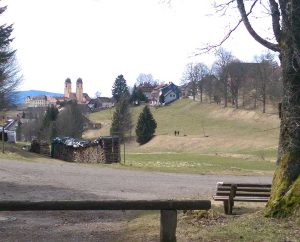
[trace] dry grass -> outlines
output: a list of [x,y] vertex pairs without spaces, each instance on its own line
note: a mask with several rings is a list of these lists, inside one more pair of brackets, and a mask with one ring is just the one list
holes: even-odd
[[[189,211],[186,213],[179,213],[178,217],[177,236],[177,241],[236,241],[292,241],[299,241],[300,235],[300,226],[298,218],[280,219],[275,219],[263,217],[262,206],[254,206],[248,204],[244,206],[243,204],[239,206],[237,214],[227,216],[222,212],[222,208],[214,206],[212,210],[208,211]],[[127,241],[159,241],[159,212],[142,213],[141,216],[128,222],[126,233],[123,239]]]
[[[227,157],[238,157],[242,159],[254,159],[275,161],[278,142],[279,126],[279,120],[277,114],[263,114],[258,111],[240,110],[236,110],[232,108],[224,108],[215,104],[203,104],[186,99],[175,102],[168,106],[160,108],[151,108],[154,117],[158,124],[155,136],[150,142],[142,146],[138,145],[135,141],[127,144],[127,152],[132,153],[178,152],[197,153],[222,156]],[[112,116],[113,110],[109,110],[91,114],[90,119],[103,123],[103,128],[99,131],[93,131],[86,133],[86,137],[92,138],[99,135],[108,135]],[[134,124],[143,107],[135,107],[131,109],[132,111]],[[174,137],[174,130],[179,130],[181,135]]]

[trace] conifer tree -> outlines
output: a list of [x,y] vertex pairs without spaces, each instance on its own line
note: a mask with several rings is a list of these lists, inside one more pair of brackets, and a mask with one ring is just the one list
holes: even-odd
[[112,90],[112,95],[115,99],[118,103],[121,98],[122,97],[128,97],[130,96],[127,84],[125,79],[123,75],[119,75],[116,79],[113,85]]
[[110,131],[111,135],[117,135],[119,136],[122,141],[126,133],[127,133],[131,131],[132,127],[132,122],[131,115],[129,107],[129,101],[128,97],[126,97],[122,96],[116,104],[115,107],[115,111],[113,115],[112,121],[112,125]]
[[[0,110],[6,107],[14,101],[15,92],[14,92],[16,88],[20,82],[20,78],[18,75],[18,71],[16,67],[15,58],[15,50],[12,50],[10,45],[13,40],[11,34],[13,30],[13,26],[11,25],[2,24],[0,27]],[[0,7],[0,16],[6,11],[7,7]]]
[[137,101],[137,105],[138,104],[143,101],[146,102],[147,100],[147,98],[140,88],[135,85],[134,85],[132,93],[130,97],[130,102],[132,103],[136,103]]
[[138,122],[136,127],[136,131],[137,141],[139,144],[144,144],[148,142],[153,136],[154,135],[157,124],[148,106],[145,106],[142,112],[139,116]]
[[47,108],[46,113],[43,119],[43,120],[39,133],[39,139],[45,140],[48,141],[52,139],[56,136],[57,136],[56,119],[57,119],[59,112],[57,108],[53,106]]

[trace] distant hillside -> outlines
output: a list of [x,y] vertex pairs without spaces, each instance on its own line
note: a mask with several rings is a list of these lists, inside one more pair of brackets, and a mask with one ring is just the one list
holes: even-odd
[[20,91],[16,92],[16,104],[20,104],[24,103],[26,97],[29,96],[48,95],[46,96],[63,96],[63,94],[59,93],[54,93],[45,91],[37,90],[30,90],[26,91]]
[[[133,144],[126,149],[131,152],[142,153],[179,152],[190,152],[214,155],[218,155],[234,157],[243,157],[254,156],[264,160],[275,160],[277,151],[279,132],[279,120],[278,115],[264,114],[257,110],[237,110],[233,108],[224,108],[222,105],[202,103],[187,99],[183,99],[175,102],[170,105],[158,108],[150,107],[153,115],[157,123],[157,127],[154,138],[148,143],[142,146]],[[102,128],[97,132],[93,130],[85,134],[86,138],[92,139],[101,136],[109,135],[112,117],[114,110],[110,109],[90,114],[89,118],[95,122],[101,122]],[[143,106],[131,108],[133,123],[132,135],[135,135],[135,129],[139,114],[141,113]],[[179,135],[174,135],[175,130],[180,131]]]

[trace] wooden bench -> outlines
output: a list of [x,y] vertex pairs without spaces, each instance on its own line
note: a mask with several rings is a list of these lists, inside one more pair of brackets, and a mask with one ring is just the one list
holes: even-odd
[[36,202],[28,201],[0,201],[0,211],[23,211],[68,210],[160,210],[161,217],[160,218],[160,242],[176,242],[177,213],[177,210],[209,210],[211,207],[211,200],[103,200],[101,201],[40,201]]
[[232,210],[235,202],[266,202],[269,200],[271,189],[271,184],[261,184],[239,183],[231,183],[217,182],[217,189],[216,194],[212,197],[216,201],[223,201],[225,214],[232,214]]

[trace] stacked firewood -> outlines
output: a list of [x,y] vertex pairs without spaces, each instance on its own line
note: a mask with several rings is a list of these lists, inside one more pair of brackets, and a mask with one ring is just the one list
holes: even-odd
[[51,157],[59,159],[73,162],[92,163],[109,163],[120,162],[120,143],[118,137],[114,136],[115,137],[101,137],[93,142],[74,141],[65,139],[55,140],[52,144],[51,153]]
[[50,154],[50,147],[48,143],[43,141],[35,140],[34,139],[31,143],[30,151],[36,153],[49,156]]
[[40,154],[49,156],[50,154],[50,148],[49,143],[41,141],[40,144]]

